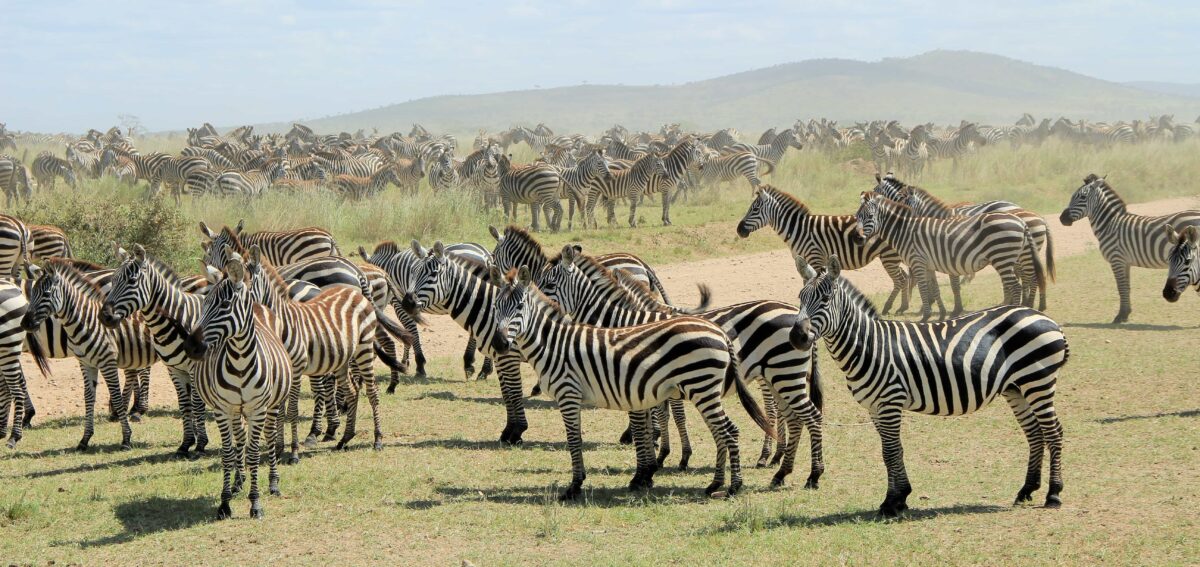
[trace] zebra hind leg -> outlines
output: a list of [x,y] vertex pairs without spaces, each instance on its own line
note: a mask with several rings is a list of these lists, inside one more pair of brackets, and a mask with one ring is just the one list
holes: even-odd
[[661,436],[658,440],[659,445],[658,454],[656,460],[656,468],[661,468],[665,460],[671,453],[669,426],[669,407],[670,401],[662,403],[651,412],[653,420],[653,429],[657,431]]
[[636,491],[647,490],[653,487],[653,475],[657,467],[655,459],[653,441],[650,429],[651,425],[650,418],[651,410],[642,410],[628,413],[635,441],[635,449],[637,465],[635,473],[628,486],[629,491]]
[[[776,398],[773,394],[770,386],[765,379],[761,379],[760,383],[767,422],[773,426],[778,422],[778,416]],[[764,439],[758,460],[756,464],[756,468],[764,468],[768,465],[772,452],[772,439],[768,436],[764,434]],[[780,445],[783,445],[782,437],[780,437]]]
[[1038,421],[1027,401],[1015,387],[1007,388],[1003,393],[1027,439],[1029,446],[1029,453],[1026,478],[1015,499],[1014,505],[1018,505],[1032,501],[1032,494],[1040,488],[1041,478],[1041,469],[1045,452],[1045,442],[1041,426]]
[[688,469],[688,465],[692,450],[687,430],[686,415],[685,409],[682,400],[670,400],[669,407],[680,438],[681,452],[681,459],[679,465],[679,471],[685,471]]

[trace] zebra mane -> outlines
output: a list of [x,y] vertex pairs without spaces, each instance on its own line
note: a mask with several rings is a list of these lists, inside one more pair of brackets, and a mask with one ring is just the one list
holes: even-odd
[[[532,302],[547,308],[545,311],[549,314],[551,320],[559,322],[572,322],[571,318],[563,309],[561,305],[547,297],[535,283],[531,282],[526,288],[529,293],[529,297]],[[496,283],[500,285],[515,285],[518,277],[518,273],[519,269],[513,267],[504,277],[504,281]]]
[[264,258],[260,258],[258,262],[264,276],[266,278],[271,292],[275,294],[276,298],[284,304],[294,302],[289,292],[288,285],[271,263]]
[[625,293],[640,303],[639,309],[643,310],[647,309],[664,312],[671,312],[674,310],[669,306],[665,305],[656,298],[647,283],[637,280],[630,274],[622,270],[618,270],[615,272],[610,272]]
[[1085,184],[1091,184],[1095,189],[1100,190],[1107,200],[1118,205],[1121,211],[1127,211],[1127,205],[1124,200],[1107,181],[1106,179],[1091,172],[1084,180]]
[[58,258],[52,258],[44,261],[44,267],[60,276],[70,285],[82,294],[85,299],[102,303],[105,297],[99,285],[93,280],[77,269],[72,261]]
[[[901,184],[901,195],[907,192],[910,197],[914,195],[928,203],[934,208],[951,213],[955,207],[966,204],[965,202],[949,204],[930,192],[918,186],[913,185]],[[899,204],[907,206],[907,203],[900,202]]]
[[794,196],[779,189],[771,185],[763,184],[758,189],[770,196],[777,201],[781,201],[798,210],[806,215],[811,214],[811,209],[804,203]]
[[[510,225],[505,228],[504,237],[506,240],[513,239],[521,245],[519,246],[529,249],[534,255],[534,257],[541,260],[544,266],[549,260],[544,251],[541,244],[526,230],[515,225]],[[536,267],[530,266],[531,270]]]
[[[577,257],[576,262],[580,265],[582,271],[596,287],[604,291],[607,297],[617,300],[622,307],[633,310],[661,310],[665,308],[655,300],[651,291],[641,282],[634,280],[621,271],[614,272],[602,264],[593,256],[584,254]],[[556,264],[563,261],[561,253],[550,260],[550,264]]]
[[835,283],[847,296],[853,306],[866,313],[871,319],[879,319],[879,313],[876,307],[865,294],[844,277],[839,277]]
[[177,286],[181,286],[183,280],[174,269],[165,262],[147,253],[145,255],[148,264],[171,283]]
[[447,265],[456,265],[467,273],[485,281],[498,285],[503,282],[492,282],[489,273],[489,266],[485,263],[466,256],[452,255],[454,256],[447,255],[443,257],[448,261]]
[[55,258],[64,265],[68,265],[79,271],[96,271],[108,269],[104,266],[85,260],[70,258]]
[[230,247],[235,251],[244,255],[246,253],[246,249],[237,233],[226,225],[222,229],[220,235],[226,238]]
[[387,241],[383,241],[377,244],[373,250],[371,255],[374,256],[381,254],[390,256],[401,252],[399,245],[394,241],[389,240]]

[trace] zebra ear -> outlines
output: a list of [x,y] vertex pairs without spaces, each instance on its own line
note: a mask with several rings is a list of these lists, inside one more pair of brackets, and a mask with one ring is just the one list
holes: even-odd
[[[1163,227],[1169,242],[1173,244],[1178,242],[1180,234],[1176,231],[1170,223],[1164,223]],[[1187,232],[1188,228],[1185,228],[1185,232]]]
[[26,266],[26,272],[31,279],[38,279],[46,272],[41,267],[37,265],[29,262]]
[[875,179],[877,183],[878,184],[882,183],[882,178],[879,172],[875,172]]
[[492,236],[497,242],[501,241],[502,235],[496,227],[490,224],[488,227],[489,232]]
[[199,221],[199,226],[201,233],[211,240],[216,238],[217,234],[208,227],[204,221]]
[[491,283],[498,285],[504,282],[504,275],[499,268],[499,267],[493,264],[494,265],[489,265],[489,278]]
[[1194,225],[1192,225],[1185,228],[1182,234],[1192,246],[1200,245],[1200,228]]
[[250,261],[257,263],[261,263],[261,249],[259,245],[253,245],[250,250]]
[[244,219],[239,219],[238,224],[237,224],[235,229],[234,230],[235,234],[236,234],[240,235],[243,230],[244,226]]
[[357,250],[359,254],[364,260],[369,262],[369,257],[365,250],[363,246],[359,245]]
[[[139,244],[134,244],[134,256],[139,263],[145,263],[147,255],[145,248]],[[122,248],[121,252],[125,252]]]
[[118,262],[123,262],[128,258],[128,254],[116,241],[112,241],[113,250]]
[[826,272],[833,279],[840,277],[841,265],[840,261],[836,255],[830,255],[827,264]]
[[442,257],[445,253],[445,248],[442,242],[440,240],[435,242],[433,246],[432,252],[435,256]]
[[222,274],[217,268],[211,265],[203,263],[203,261],[201,262],[205,277],[209,284],[214,285],[218,283],[223,279]]
[[526,286],[530,284],[531,280],[531,275],[530,271],[528,267],[523,265],[518,269],[517,278],[517,282],[519,285]]
[[413,239],[410,244],[411,248],[415,255],[419,258],[424,258],[428,255],[426,251],[416,239]]
[[578,245],[574,245],[568,244],[563,247],[562,252],[562,259],[569,263],[573,263],[581,251],[581,247],[577,248]]
[[232,259],[226,263],[225,270],[229,277],[236,282],[244,282],[247,278],[245,266],[240,260]]
[[234,250],[228,245],[223,245],[223,251],[226,257],[230,260],[235,260],[239,262],[243,261],[243,256],[238,252]]

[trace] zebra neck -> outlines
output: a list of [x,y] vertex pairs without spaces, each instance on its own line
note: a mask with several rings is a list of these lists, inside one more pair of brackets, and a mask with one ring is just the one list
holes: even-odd
[[1089,198],[1087,209],[1087,214],[1094,230],[1102,229],[1118,219],[1129,215],[1126,207],[1119,198],[1107,193],[1098,193],[1094,196]]
[[570,324],[559,320],[558,315],[550,312],[551,308],[544,305],[537,305],[531,315],[529,324],[525,331],[514,338],[514,342],[523,355],[533,364],[538,364],[534,361],[543,357],[543,353],[554,353],[562,349],[555,345],[557,337],[563,336],[563,329]]
[[99,305],[83,296],[80,292],[68,286],[63,293],[63,300],[60,309],[53,313],[69,336],[76,342],[83,341],[103,333],[103,329],[99,325],[98,321]]
[[464,271],[457,271],[453,276],[448,310],[451,317],[465,329],[475,332],[483,336],[482,332],[492,325],[493,319],[492,313],[496,288],[490,284]]
[[884,327],[887,323],[872,317],[868,313],[851,306],[844,308],[836,317],[838,322],[830,322],[835,328],[823,336],[828,350],[831,355],[846,374],[848,379],[852,380],[877,369],[872,361],[885,357],[888,352],[885,348],[886,332]]
[[160,315],[159,311],[183,325],[190,327],[194,325],[194,318],[199,312],[201,301],[200,296],[185,292],[176,285],[168,281],[166,277],[157,271],[150,271],[154,274],[150,282],[151,286],[148,303],[142,307],[142,311],[148,323],[152,320],[162,323],[166,320]]

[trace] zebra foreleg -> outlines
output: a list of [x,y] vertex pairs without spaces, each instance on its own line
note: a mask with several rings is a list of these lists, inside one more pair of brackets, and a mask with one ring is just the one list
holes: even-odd
[[893,282],[893,287],[884,305],[882,312],[884,315],[888,314],[896,297],[899,295],[901,299],[901,303],[894,314],[900,315],[905,313],[909,306],[911,286],[911,280],[904,271],[899,258],[889,260],[884,260],[883,265],[885,270]]
[[687,429],[686,416],[684,405],[682,400],[670,400],[668,404],[680,438],[681,452],[681,459],[678,467],[680,471],[687,471],[692,450]]
[[635,473],[628,486],[629,491],[649,490],[653,485],[653,474],[657,468],[652,437],[650,429],[650,410],[630,411],[629,416],[635,442],[635,449],[637,465]]
[[580,413],[581,399],[577,393],[566,391],[567,385],[557,390],[556,401],[563,419],[566,432],[568,449],[570,453],[572,468],[572,479],[570,484],[559,497],[559,501],[568,501],[577,499],[582,491],[582,485],[586,477],[585,467],[583,457]]
[[1123,260],[1112,260],[1110,264],[1116,283],[1119,296],[1119,310],[1111,324],[1121,324],[1127,322],[1132,311],[1130,300],[1129,267]]
[[132,429],[127,415],[125,411],[126,404],[122,397],[123,396],[120,381],[120,373],[114,360],[104,364],[103,368],[99,369],[100,373],[104,376],[111,400],[117,400],[117,420],[121,423],[122,434],[121,449],[126,450],[132,448],[131,438],[132,434]]
[[888,489],[884,500],[879,509],[879,514],[886,518],[893,518],[909,508],[906,502],[907,497],[912,491],[907,476],[903,460],[903,450],[900,437],[901,421],[901,409],[894,406],[887,406],[877,410],[871,417],[881,439],[883,457],[888,473]]
[[321,376],[310,376],[310,387],[313,393],[313,403],[312,420],[309,433],[303,443],[305,447],[311,448],[316,446],[323,431],[321,427],[321,422],[329,405],[328,398],[330,397],[326,391],[327,386],[325,377]]
[[954,302],[954,307],[951,313],[951,317],[955,317],[963,313],[964,308],[961,295],[961,285],[960,276],[953,274],[949,274],[949,280]]
[[[269,493],[273,496],[281,496],[280,483],[280,476],[278,468],[279,460],[279,454],[274,451],[268,452],[269,474]],[[278,421],[279,415],[278,408],[273,408],[267,411],[266,416],[264,434],[264,439],[272,439],[276,438],[279,432],[279,425]]]
[[187,456],[191,447],[196,442],[192,412],[188,388],[188,376],[180,370],[172,368],[168,371],[177,395],[183,428],[183,441],[176,451],[178,457]]
[[664,226],[671,226],[670,213],[670,206],[671,202],[669,189],[664,189],[661,194],[662,206],[662,215],[661,219]]
[[221,460],[223,481],[221,495],[221,501],[217,513],[217,520],[229,519],[231,515],[230,502],[234,494],[233,479],[234,472],[240,458],[234,438],[233,429],[233,420],[241,418],[233,417],[223,411],[217,411],[216,418],[221,438]]
[[[771,387],[764,378],[760,383],[766,417],[768,422],[773,428],[778,421],[776,398],[771,390]],[[764,435],[764,439],[758,460],[756,464],[756,468],[763,468],[767,466],[772,453],[772,440],[768,435]],[[784,445],[783,436],[780,439],[780,445]]]
[[506,425],[500,437],[500,442],[505,445],[516,445],[522,443],[522,435],[528,427],[523,404],[523,398],[520,369],[521,359],[512,353],[496,356],[495,360],[497,367],[502,397],[506,408]]

